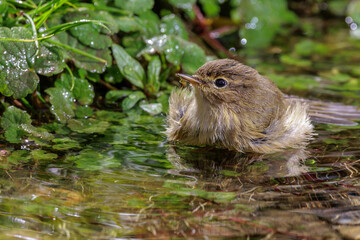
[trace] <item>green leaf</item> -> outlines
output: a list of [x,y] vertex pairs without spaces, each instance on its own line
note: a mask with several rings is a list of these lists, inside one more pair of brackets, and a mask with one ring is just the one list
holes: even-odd
[[236,195],[236,193],[234,192],[208,192],[206,197],[208,198],[206,199],[214,199],[215,202],[220,203],[224,203],[229,202],[235,199]]
[[196,2],[196,0],[168,0],[169,3],[178,8],[181,8],[187,10],[191,10],[193,6]]
[[154,4],[154,0],[115,0],[115,4],[116,6],[128,11],[138,14],[144,12],[153,8]]
[[163,93],[159,95],[156,101],[157,101],[157,102],[162,104],[162,109],[164,113],[167,113],[169,110],[169,94]]
[[87,79],[93,82],[100,82],[101,78],[99,74],[95,73],[88,73],[86,76]]
[[56,80],[55,85],[55,86],[59,88],[63,88],[70,92],[72,92],[72,94],[79,103],[83,105],[88,105],[92,103],[95,95],[93,85],[91,84],[85,79],[74,77],[74,86],[72,90],[72,85],[73,81],[71,76],[67,73],[63,73],[65,74],[62,74],[60,79]]
[[103,73],[109,65],[110,67],[112,59],[111,55],[111,51],[108,49],[100,49],[96,50],[96,49],[89,48],[79,43],[72,42],[75,44],[75,48],[79,49],[97,57],[106,60],[106,63],[95,60],[86,56],[84,56],[78,53],[71,51],[68,52],[69,55],[74,62],[76,67],[81,68],[83,68],[88,71],[92,73]]
[[29,151],[25,150],[15,150],[17,151],[13,151],[9,157],[7,158],[9,162],[13,163],[14,164],[24,163],[28,162],[31,158]]
[[129,96],[122,101],[121,106],[123,110],[123,111],[127,111],[135,106],[136,103],[142,99],[146,98],[145,94],[143,92],[137,91],[132,93]]
[[150,104],[140,104],[140,108],[152,115],[156,115],[161,113],[162,111],[162,104],[160,103],[152,103]]
[[130,32],[139,31],[143,29],[143,28],[141,25],[141,23],[137,17],[130,17],[122,16],[117,19],[117,23],[119,30],[123,31],[124,32]]
[[[89,47],[82,44],[75,38],[68,34],[64,32],[56,36],[57,41],[52,41],[53,44],[56,44],[66,49],[67,58],[74,61],[76,67],[80,69],[84,69],[92,73],[103,73],[107,67],[111,66],[112,61],[111,52],[109,48],[103,49],[94,49]],[[101,59],[105,61],[100,61],[96,59],[92,58],[88,56],[84,56],[79,50],[86,53]]]
[[177,71],[178,71],[178,67],[176,66],[167,66],[167,68],[161,73],[160,78],[160,82],[165,85],[166,84],[166,80],[168,79],[171,74]]
[[219,4],[220,4],[218,0],[200,0],[200,2],[205,13],[208,17],[212,17],[217,16],[220,12],[220,8]]
[[176,65],[179,65],[183,56],[184,52],[183,47],[185,46],[181,46],[180,43],[179,39],[182,39],[174,36],[164,35],[160,35],[162,36],[157,36],[147,40],[146,43],[147,43],[147,47],[143,50],[141,51],[139,55],[146,53],[150,53],[151,54],[155,52],[164,53],[166,57],[166,60]]
[[125,97],[129,95],[134,91],[131,90],[111,90],[106,94],[105,98],[107,102],[114,102]]
[[30,151],[32,152],[30,153],[33,158],[33,159],[38,160],[49,160],[58,158],[57,154],[53,153],[49,153],[43,150],[32,150],[34,151]]
[[71,130],[67,128],[64,124],[56,122],[52,122],[50,123],[44,124],[41,126],[51,132],[55,132],[56,134],[63,135],[67,135],[71,133]]
[[122,101],[122,107],[123,111],[126,111],[134,107],[139,100],[146,98],[146,97],[143,92],[139,91],[137,91],[132,93]]
[[138,55],[141,55],[146,53],[151,54],[155,52],[162,53],[166,55],[166,60],[173,64],[178,65],[182,64],[185,71],[192,74],[202,65],[206,62],[206,56],[204,51],[200,47],[195,44],[176,36],[162,35],[161,36],[157,36],[147,40],[147,47],[141,51]]
[[[107,33],[111,32],[110,28],[114,29],[114,32],[117,32],[116,23],[116,21],[114,17],[112,17],[109,13],[103,14],[107,16],[106,17],[102,16],[99,16],[100,13],[102,14],[106,12],[98,12],[99,13],[89,12],[92,13],[90,18],[96,18],[101,20],[88,19],[89,15],[84,16],[86,19],[83,18],[78,20],[72,21],[70,21],[63,23],[55,25],[55,26],[51,24],[51,20],[50,23],[51,27],[42,32],[43,35],[55,35],[70,29],[84,25],[88,25],[90,24],[94,25],[94,28],[99,27],[100,31],[106,33]],[[108,22],[103,20],[105,19],[108,20],[110,25],[111,26],[107,26],[102,22]],[[58,17],[61,14],[57,14]]]
[[5,13],[6,14],[8,10],[8,6],[9,6],[7,2],[3,0],[1,2],[0,0],[0,24],[2,19],[1,18],[4,17]]
[[330,167],[317,167],[313,166],[315,167],[309,167],[309,171],[312,172],[321,172],[332,171],[334,170]]
[[220,173],[226,176],[235,177],[241,176],[242,174],[243,173],[235,172],[237,171],[225,170],[221,170]]
[[245,38],[247,41],[245,47],[252,49],[261,49],[268,46],[272,41],[278,32],[286,30],[282,25],[288,23],[296,23],[298,19],[294,13],[288,9],[286,0],[274,0],[270,1],[266,0],[244,0],[242,1],[233,1],[234,7],[237,7],[238,14],[243,18],[241,19],[245,24],[245,26],[241,28],[240,33],[241,38]]
[[171,35],[175,35],[180,37],[186,40],[188,40],[188,35],[185,26],[180,18],[179,18],[174,14],[170,14],[168,15],[167,15],[162,18],[162,22],[160,26],[160,32],[164,34]]
[[[117,33],[120,29],[119,30],[118,18],[117,18],[108,12],[106,11],[92,11],[94,12],[90,12],[92,18],[99,21],[104,22],[109,29],[110,29],[112,33]],[[107,29],[103,28],[101,28],[102,32],[107,34],[109,33]]]
[[82,78],[86,78],[88,74],[88,72],[84,69],[80,68],[82,69],[77,69],[78,71],[77,72],[79,77]]
[[117,145],[128,144],[129,142],[129,136],[123,133],[114,133],[116,134],[108,135],[103,139],[108,143],[113,145]]
[[160,27],[159,29],[160,20],[157,14],[152,11],[148,11],[139,15],[138,21],[142,29],[141,31],[143,35],[145,35],[146,38],[149,38],[160,34]]
[[50,95],[50,102],[52,105],[50,109],[51,111],[55,116],[57,120],[64,123],[75,115],[74,110],[75,106],[74,103],[74,99],[71,93],[72,92],[70,92],[63,88],[59,88],[55,87],[56,88],[49,88],[45,90],[46,93]]
[[184,53],[184,51],[180,43],[179,39],[176,38],[172,36],[170,37],[168,37],[166,41],[165,52],[167,61],[176,65],[178,65],[181,63],[181,59]]
[[24,111],[17,108],[13,106],[9,106],[5,111],[1,119],[1,126],[5,131],[5,139],[11,143],[20,143],[23,136],[27,134],[22,130],[22,124],[31,124],[31,119],[29,114]]
[[118,67],[116,66],[110,66],[112,67],[108,68],[105,74],[104,79],[107,82],[113,84],[117,83],[121,83],[123,79],[123,76],[120,71]]
[[51,76],[62,72],[66,65],[65,60],[63,54],[63,50],[56,46],[54,46],[47,44],[48,45],[41,44],[39,54],[35,61],[35,68],[37,73],[41,75],[47,76]]
[[145,72],[143,68],[140,63],[133,58],[120,46],[116,44],[113,44],[112,47],[114,57],[117,63],[117,65],[121,73],[134,85],[140,88],[144,88],[143,81],[144,83],[145,76]]
[[292,76],[288,75],[284,75],[268,74],[267,77],[274,81],[280,88],[291,88],[301,90],[305,90],[313,88],[318,86],[320,84],[319,83],[314,76],[298,75]]
[[6,140],[11,143],[20,143],[22,139],[22,135],[23,136],[27,134],[21,129],[17,126],[11,126],[5,131],[4,135]]
[[29,114],[24,111],[17,108],[13,106],[9,106],[5,111],[2,117],[1,118],[1,127],[5,129],[6,130],[11,127],[13,126],[21,128],[20,127],[20,125],[23,124],[31,124],[31,119]]
[[69,138],[56,138],[51,141],[56,144],[51,147],[55,150],[62,150],[77,149],[81,148],[80,144],[76,141]]
[[49,76],[62,72],[65,66],[62,50],[55,46],[40,42],[38,50],[34,42],[15,41],[21,39],[32,39],[32,34],[27,28],[18,27],[10,29],[3,27],[0,30],[0,38],[14,41],[1,41],[0,42],[0,69],[0,92],[6,96],[12,96],[15,98],[20,98],[24,97],[35,90],[39,80],[37,73],[42,75]]
[[133,34],[125,36],[122,38],[122,42],[121,42],[124,49],[126,49],[126,52],[134,58],[139,51],[139,50],[144,48],[145,46],[144,39],[144,35],[138,32],[138,33]]
[[95,113],[96,117],[98,120],[109,121],[113,121],[117,122],[122,120],[121,119],[125,117],[125,115],[124,113],[109,111],[104,110],[100,110]]
[[305,164],[307,166],[311,166],[316,164],[316,160],[312,159],[306,159]]
[[63,73],[61,76],[61,78],[56,80],[55,83],[55,87],[60,88],[62,88],[70,92],[73,87],[73,82],[74,84],[74,89],[77,80],[75,76],[74,77],[74,83],[70,74],[68,73]]
[[214,200],[216,202],[221,203],[228,202],[232,200],[236,197],[236,193],[232,192],[208,192],[204,190],[199,189],[195,189],[182,187],[183,188],[179,188],[174,191],[177,194],[181,196],[195,196],[206,199],[210,200]]
[[349,140],[345,139],[340,139],[326,138],[328,139],[323,139],[322,141],[327,144],[345,145],[347,145],[349,142]]
[[321,55],[325,55],[329,53],[330,51],[330,50],[326,45],[319,43],[317,43],[311,40],[307,39],[301,41],[295,45],[295,52],[300,55],[303,56],[311,56],[316,54]]
[[85,118],[85,119],[90,117],[93,116],[93,109],[91,107],[85,106],[78,106],[75,112],[76,117],[79,118]]
[[347,12],[348,16],[350,16],[355,22],[359,24],[360,22],[360,2],[358,1],[351,1],[347,7]]
[[157,56],[153,56],[150,61],[147,70],[148,74],[148,84],[147,88],[150,93],[155,93],[159,91],[160,85],[160,81],[161,63],[160,58]]
[[38,127],[33,126],[29,124],[21,124],[21,128],[26,132],[31,135],[35,137],[47,140],[52,140],[54,138],[53,134],[49,133],[46,129]]
[[[324,72],[319,74],[321,77],[326,78],[332,81],[336,82],[347,83],[351,82],[352,78],[350,75],[344,73],[338,72]],[[345,85],[341,85],[337,84],[338,85],[334,87],[342,88]],[[356,89],[355,87],[354,90]]]
[[78,168],[79,168],[87,170],[99,170],[105,167],[117,167],[121,164],[121,160],[116,158],[112,155],[106,155],[101,152],[91,149],[84,149],[78,154],[80,155],[72,156],[68,157],[66,160],[71,162],[75,162]]
[[96,133],[102,133],[106,131],[106,130],[110,125],[109,123],[105,121],[101,121],[93,119],[83,119],[75,120],[77,119],[72,119],[68,121],[68,125],[67,126],[72,130],[79,133],[89,133],[87,134]]
[[182,60],[182,67],[185,72],[189,74],[194,74],[198,68],[202,66],[206,61],[206,56],[204,50],[197,45],[193,43],[187,42],[189,43],[184,44],[184,54]]
[[[86,24],[84,25],[76,26],[70,29],[70,33],[76,38],[83,44],[92,48],[97,49],[105,49],[110,47],[112,42],[110,37],[105,35],[101,34],[102,27],[98,25],[92,24]],[[72,21],[77,21],[86,20],[90,17],[93,18],[94,12],[83,12],[77,11],[69,13],[65,16],[65,20],[69,22]]]
[[[0,41],[0,92],[6,96],[12,96],[15,98],[23,98],[34,91],[39,81],[39,78],[34,70],[36,47],[34,42],[28,42]],[[32,33],[25,28],[17,27],[11,29],[4,27],[0,27],[0,38],[7,39],[32,39]]]
[[306,68],[311,66],[312,64],[311,60],[298,58],[291,55],[283,54],[285,55],[281,55],[280,60],[282,63],[295,66],[298,67],[302,67]]

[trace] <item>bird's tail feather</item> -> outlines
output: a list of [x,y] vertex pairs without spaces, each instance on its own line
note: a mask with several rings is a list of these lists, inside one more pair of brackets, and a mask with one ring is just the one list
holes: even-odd
[[295,96],[287,96],[287,98],[292,99],[299,101],[303,101],[305,103],[309,105],[308,112],[311,120],[315,122],[320,123],[330,124],[342,126],[355,126],[359,124],[355,121],[360,119],[360,108],[356,106],[344,105],[340,103],[328,102],[319,101],[313,100],[302,99]]

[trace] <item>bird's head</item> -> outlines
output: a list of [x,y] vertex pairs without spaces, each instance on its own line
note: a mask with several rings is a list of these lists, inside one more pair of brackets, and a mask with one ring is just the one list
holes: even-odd
[[234,105],[240,108],[249,109],[276,104],[276,99],[282,98],[282,94],[272,81],[262,76],[254,69],[234,60],[226,59],[221,59],[208,62],[198,69],[194,75],[177,74],[178,77],[188,82],[194,87],[196,97],[201,98],[205,98],[210,104],[215,105],[226,103]]

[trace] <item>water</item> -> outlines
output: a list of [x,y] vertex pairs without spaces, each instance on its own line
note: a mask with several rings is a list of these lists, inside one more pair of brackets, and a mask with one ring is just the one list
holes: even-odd
[[[38,160],[25,156],[32,151],[23,150],[22,159],[12,163],[6,155],[12,150],[3,151],[1,162],[4,169],[0,176],[1,197],[0,202],[0,220],[1,238],[38,239],[92,239],[186,237],[190,238],[211,237],[259,237],[270,236],[278,238],[314,238],[326,236],[335,239],[341,239],[341,228],[359,224],[360,208],[359,188],[360,184],[359,138],[360,130],[356,127],[330,127],[326,125],[317,125],[318,136],[308,147],[309,155],[305,163],[288,160],[305,153],[293,150],[274,155],[242,154],[215,149],[168,145],[162,132],[164,128],[164,117],[141,117],[133,120],[123,119],[112,123],[114,128],[106,130],[105,135],[88,135],[86,141],[80,142],[82,150],[51,151],[57,153],[58,158]],[[80,139],[83,134],[72,134],[71,139]]]

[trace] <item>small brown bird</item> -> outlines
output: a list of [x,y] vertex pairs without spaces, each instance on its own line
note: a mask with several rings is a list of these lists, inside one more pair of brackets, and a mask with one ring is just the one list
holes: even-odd
[[351,119],[360,119],[360,113],[354,106],[345,106],[341,104],[307,100],[283,94],[272,81],[261,75],[254,69],[242,64],[237,61],[228,59],[221,59],[208,62],[198,69],[195,75],[176,74],[182,79],[190,83],[190,88],[180,89],[173,91],[170,97],[170,112],[168,118],[168,127],[166,132],[169,140],[181,142],[192,145],[214,145],[241,152],[273,153],[289,148],[303,148],[308,144],[308,140],[314,135],[311,120],[340,125],[357,125]]

